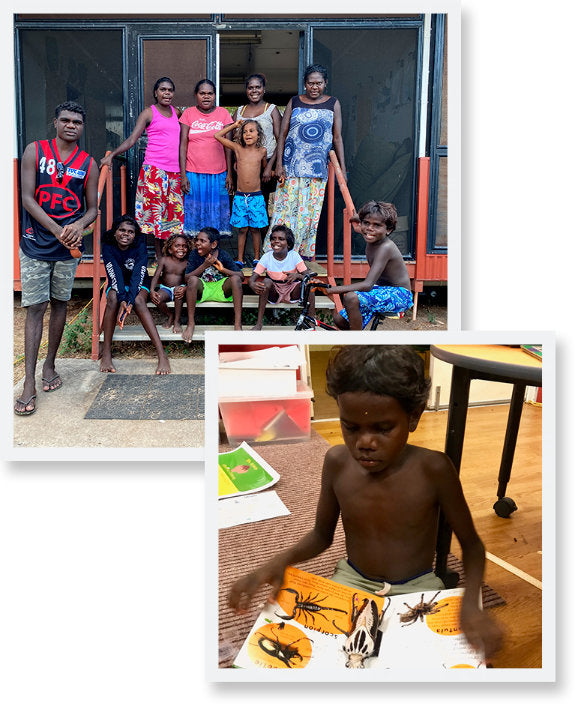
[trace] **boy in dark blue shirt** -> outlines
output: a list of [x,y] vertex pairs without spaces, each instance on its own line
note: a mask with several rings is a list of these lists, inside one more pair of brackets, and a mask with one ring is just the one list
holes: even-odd
[[146,240],[134,218],[124,215],[117,219],[110,230],[104,234],[102,249],[103,261],[107,275],[107,304],[103,320],[103,341],[100,371],[115,373],[116,369],[113,364],[111,348],[114,331],[117,324],[122,327],[126,317],[134,309],[145,330],[155,347],[158,358],[157,375],[164,375],[171,372],[170,365],[155,324],[147,306],[147,299],[150,288],[150,280],[147,270],[147,251]]
[[191,342],[195,325],[195,307],[197,301],[233,302],[234,310],[234,330],[242,330],[241,322],[242,306],[242,271],[229,254],[218,247],[220,236],[219,231],[212,227],[205,227],[198,234],[192,251],[189,256],[185,277],[187,286],[186,297],[188,316],[187,326],[182,336],[186,342]]

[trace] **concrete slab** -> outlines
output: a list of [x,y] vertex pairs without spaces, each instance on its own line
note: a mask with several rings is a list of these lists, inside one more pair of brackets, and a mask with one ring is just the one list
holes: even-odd
[[[104,449],[136,448],[155,449],[204,449],[204,421],[184,420],[101,420],[84,418],[107,376],[99,371],[99,362],[90,360],[57,358],[56,368],[63,380],[63,385],[59,390],[49,393],[43,393],[41,383],[42,360],[37,365],[37,411],[27,418],[14,415],[13,436],[14,449],[36,449],[40,448],[61,449],[97,448]],[[114,360],[118,373],[130,375],[154,375],[157,363],[156,359],[126,359],[120,358]],[[204,374],[204,358],[171,359],[172,372],[179,374]],[[22,393],[23,378],[14,386],[14,399]],[[87,453],[86,460],[96,460]],[[199,460],[200,453],[191,455]]]

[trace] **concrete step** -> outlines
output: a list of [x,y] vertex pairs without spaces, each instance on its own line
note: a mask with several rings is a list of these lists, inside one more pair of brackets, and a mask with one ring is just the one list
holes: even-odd
[[[334,309],[334,304],[332,299],[326,296],[315,296],[315,309]],[[242,304],[244,308],[249,308],[258,309],[259,296],[254,294],[251,295],[244,294]],[[201,308],[232,308],[232,303],[226,302],[217,302],[209,301],[196,304],[196,309]],[[274,308],[295,309],[299,308],[297,304],[280,303],[276,304],[268,302],[266,308]],[[154,308],[155,306],[152,301],[148,301],[148,307]],[[170,308],[174,306],[174,302],[168,302],[167,304]]]
[[[149,336],[139,324],[132,326],[126,326],[122,329],[116,328],[113,336],[113,340],[122,342],[141,341],[150,341]],[[204,335],[206,331],[233,331],[233,325],[196,325],[193,336],[194,341],[204,340]],[[162,341],[179,341],[184,342],[180,334],[176,334],[169,330],[158,326],[156,327]],[[293,330],[288,326],[269,326],[265,325],[263,330],[274,331],[286,331]],[[252,326],[245,326],[243,330],[251,330]],[[102,333],[99,340],[103,341],[103,335]]]

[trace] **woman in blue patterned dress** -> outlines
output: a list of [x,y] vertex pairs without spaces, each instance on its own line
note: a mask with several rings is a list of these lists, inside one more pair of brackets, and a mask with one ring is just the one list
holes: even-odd
[[282,119],[281,132],[277,147],[277,165],[276,172],[279,182],[275,193],[274,210],[269,231],[264,242],[264,251],[270,249],[270,230],[276,225],[283,224],[291,228],[296,238],[295,248],[305,260],[314,260],[316,235],[328,177],[328,155],[331,148],[335,150],[342,172],[346,174],[341,129],[342,125],[340,103],[336,98],[325,94],[327,82],[327,72],[324,66],[315,64],[308,67],[304,74],[304,94],[294,96],[287,105]]

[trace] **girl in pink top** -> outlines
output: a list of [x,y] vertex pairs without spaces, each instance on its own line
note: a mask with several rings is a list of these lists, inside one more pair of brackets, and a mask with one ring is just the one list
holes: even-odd
[[181,126],[180,149],[180,166],[185,213],[184,231],[188,234],[195,235],[206,226],[216,227],[221,234],[230,234],[230,202],[228,193],[232,187],[231,168],[232,152],[214,139],[214,134],[233,121],[227,109],[215,105],[216,96],[215,85],[208,79],[200,80],[194,90],[196,105],[186,109],[180,119]]
[[184,224],[184,213],[179,164],[180,112],[171,105],[175,91],[175,86],[171,78],[163,77],[156,81],[153,91],[155,103],[142,111],[139,115],[132,133],[121,145],[107,154],[101,161],[100,166],[106,165],[110,167],[115,156],[125,152],[135,144],[144,131],[147,131],[148,139],[146,152],[138,181],[135,200],[135,217],[143,233],[150,233],[154,235],[156,261],[161,257],[162,243],[175,233],[182,234]]

